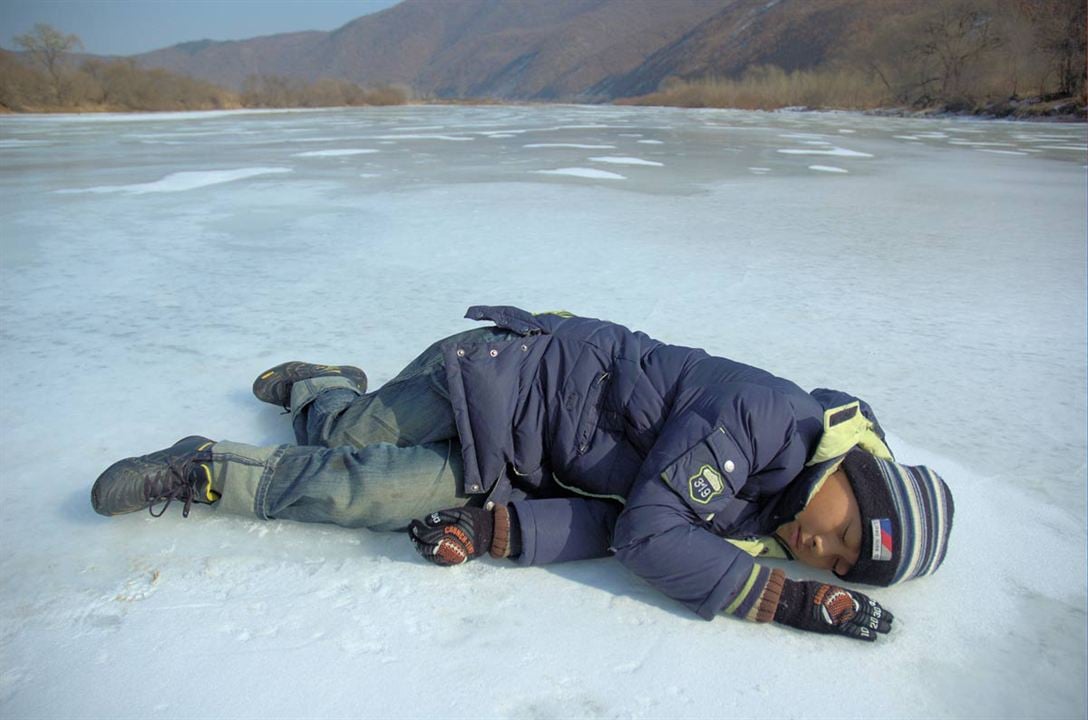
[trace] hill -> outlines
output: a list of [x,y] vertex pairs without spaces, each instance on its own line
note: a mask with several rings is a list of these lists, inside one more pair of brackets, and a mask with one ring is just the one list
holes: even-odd
[[406,0],[393,8],[357,19],[330,33],[312,32],[269,36],[244,41],[188,43],[137,56],[139,64],[184,73],[238,89],[249,75],[275,75],[308,81],[324,77],[348,80],[366,86],[390,83],[408,85],[421,95],[442,98],[472,97],[549,100],[587,98],[590,89],[610,77],[630,73],[660,48],[673,43],[697,25],[734,2],[728,0],[566,0],[547,2],[524,0]]

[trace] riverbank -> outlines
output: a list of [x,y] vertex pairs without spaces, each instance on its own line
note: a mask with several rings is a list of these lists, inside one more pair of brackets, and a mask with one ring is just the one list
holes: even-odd
[[657,91],[615,101],[621,105],[762,110],[800,109],[825,111],[846,110],[885,116],[920,117],[963,116],[1015,119],[1019,120],[1086,121],[1088,100],[1082,90],[1067,92],[1024,92],[1023,85],[1007,87],[992,83],[964,84],[959,89],[923,88],[893,82],[873,73],[850,68],[821,68],[788,72],[776,67],[758,65],[738,77],[709,77],[686,80],[672,79],[665,82]]
[[1063,97],[1050,99],[1033,98],[1021,99],[1011,99],[1004,101],[987,103],[979,107],[971,108],[958,105],[944,104],[921,108],[890,107],[865,110],[866,114],[885,117],[935,118],[940,117],[971,117],[982,119],[1057,122],[1088,122],[1088,111],[1083,103],[1079,103],[1073,98]]
[[736,105],[674,100],[653,96],[642,98],[629,98],[616,101],[616,105],[652,107],[673,107],[697,109],[726,109],[764,111],[827,112],[831,111],[852,112],[881,117],[927,118],[962,117],[981,119],[1052,122],[1088,122],[1088,106],[1074,98],[1066,97],[1048,99],[1032,98],[1022,99],[1016,98],[973,106],[962,103],[942,103],[920,107],[902,106],[850,106],[791,104],[761,106],[757,104]]
[[[742,110],[806,112],[851,112],[879,117],[928,118],[962,117],[966,118],[1039,122],[1082,123],[1088,122],[1088,110],[1068,97],[1046,101],[1012,100],[1001,103],[993,103],[974,109],[948,105],[936,105],[922,108],[895,106],[862,108],[854,107],[832,107],[799,105],[761,108],[751,108],[716,105],[633,102],[628,98],[596,105],[671,107],[701,109],[709,108]],[[137,109],[97,105],[74,107],[51,107],[11,109],[0,104],[0,115],[23,115],[149,113],[198,112],[215,111],[338,109],[350,107],[380,107],[392,104],[410,106],[523,106],[577,104],[573,103],[542,103],[517,100],[470,99],[413,100],[406,99],[397,103],[377,103],[364,105],[272,106],[251,107],[236,103],[193,107]]]

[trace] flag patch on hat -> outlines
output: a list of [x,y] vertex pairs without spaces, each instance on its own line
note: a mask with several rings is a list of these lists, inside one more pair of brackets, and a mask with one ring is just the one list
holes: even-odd
[[887,561],[892,559],[893,546],[892,535],[892,525],[890,519],[885,518],[871,520],[872,530],[872,560],[881,561]]

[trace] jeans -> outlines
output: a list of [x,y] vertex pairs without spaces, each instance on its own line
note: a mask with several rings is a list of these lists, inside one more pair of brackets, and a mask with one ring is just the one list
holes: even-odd
[[510,337],[510,331],[489,328],[472,330],[434,343],[394,378],[374,392],[364,394],[347,379],[339,376],[318,377],[293,384],[290,415],[298,444],[263,448],[227,441],[217,442],[212,448],[213,485],[222,495],[215,505],[220,511],[275,518],[384,530],[404,529],[411,520],[440,509],[464,505],[462,458],[448,392],[441,346],[448,342],[483,342]]

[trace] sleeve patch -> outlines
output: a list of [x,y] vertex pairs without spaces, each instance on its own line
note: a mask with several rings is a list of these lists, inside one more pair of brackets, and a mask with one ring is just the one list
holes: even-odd
[[680,496],[691,509],[701,516],[720,512],[734,499],[737,488],[747,479],[747,460],[739,452],[724,430],[719,427],[686,451],[666,467],[661,474],[662,479]]
[[719,472],[709,465],[703,464],[697,473],[689,478],[689,496],[693,501],[705,505],[724,492],[725,484]]

